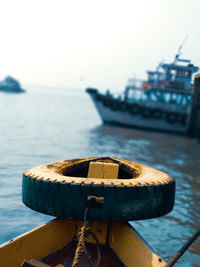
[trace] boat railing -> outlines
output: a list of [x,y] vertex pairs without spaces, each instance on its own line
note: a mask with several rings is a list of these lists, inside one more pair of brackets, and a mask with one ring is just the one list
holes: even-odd
[[155,88],[153,88],[149,90],[145,90],[141,88],[137,88],[133,89],[133,88],[128,87],[126,88],[125,97],[126,101],[130,103],[137,103],[137,104],[151,108],[157,108],[165,110],[170,110],[174,112],[187,113],[189,112],[189,109],[191,104],[192,94],[189,92],[174,91],[170,90],[171,89],[165,91],[163,90],[158,90]]
[[130,78],[128,81],[127,87],[138,88],[142,88],[142,84],[144,81],[145,80],[133,78]]
[[135,98],[130,98],[128,101],[128,103],[133,104],[135,104],[152,109],[159,109],[167,111],[175,112],[185,114],[189,113],[190,109],[190,105],[185,105],[178,103],[174,103],[165,101],[161,102],[162,101],[156,101],[152,99],[146,99],[134,97]]

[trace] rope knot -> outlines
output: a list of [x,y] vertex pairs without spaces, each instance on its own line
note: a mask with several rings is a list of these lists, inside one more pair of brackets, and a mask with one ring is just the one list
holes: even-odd
[[[88,226],[89,222],[89,221],[86,220],[87,216],[87,212],[88,212],[89,207],[88,205],[85,209],[84,216],[83,226],[81,227],[79,232],[78,235],[78,242],[74,258],[72,265],[72,267],[76,267],[79,265],[80,261],[80,259],[84,253],[86,255],[91,266],[97,266],[100,262],[101,258],[100,249],[99,243],[97,238],[91,230],[92,229]],[[97,246],[97,252],[98,258],[96,262],[95,264],[91,259],[91,256],[88,254],[85,243],[86,239],[89,235],[91,235],[95,241]]]

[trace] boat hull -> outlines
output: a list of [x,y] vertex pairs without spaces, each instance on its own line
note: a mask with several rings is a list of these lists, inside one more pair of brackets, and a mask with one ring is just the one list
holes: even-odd
[[97,101],[96,96],[94,93],[90,93],[90,95],[95,106],[99,114],[99,115],[104,123],[115,124],[122,125],[127,127],[131,127],[143,129],[153,130],[165,132],[170,132],[174,133],[183,134],[183,135],[187,134],[188,128],[188,122],[187,120],[185,125],[179,122],[170,123],[165,119],[146,118],[144,117],[140,114],[134,115],[127,111],[113,110],[109,107],[105,106],[102,101]]
[[4,86],[0,86],[0,92],[11,93],[25,93],[25,90],[20,88],[11,88]]
[[[58,264],[63,264],[63,266],[70,266],[73,260],[75,247],[72,250],[73,243],[76,238],[80,228],[84,222],[67,219],[56,219],[14,239],[0,246],[0,266],[8,267],[12,266],[13,267],[21,266],[24,260],[36,259],[51,266],[55,266]],[[167,266],[163,259],[154,253],[148,245],[130,224],[126,223],[121,223],[93,222],[90,226],[92,231],[97,237],[101,247],[102,253],[102,259],[99,266],[108,266],[105,260],[104,255],[112,251],[109,255],[110,266],[123,266],[132,267],[136,266],[151,267],[156,267]],[[88,236],[86,240],[89,252],[91,252],[90,247],[94,245],[95,242],[91,236]],[[62,254],[62,249],[64,249],[66,257],[55,257]],[[94,248],[95,253],[94,257],[96,257],[96,252]],[[67,253],[67,248],[69,249]]]

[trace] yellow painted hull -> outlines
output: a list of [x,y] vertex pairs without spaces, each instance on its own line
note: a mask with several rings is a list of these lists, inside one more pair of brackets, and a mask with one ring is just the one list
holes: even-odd
[[[76,238],[80,228],[84,222],[67,219],[56,219],[14,239],[0,246],[0,267],[19,267],[25,259],[27,260],[34,259],[43,261],[44,258],[53,253],[61,249],[72,242]],[[98,239],[102,247],[109,247],[117,257],[122,264],[123,265],[129,267],[162,267],[166,265],[163,259],[151,251],[151,250],[146,243],[136,231],[136,230],[129,225],[130,224],[114,222],[110,224],[106,222],[93,222],[90,226],[92,231]],[[89,235],[86,240],[88,244],[96,242]]]

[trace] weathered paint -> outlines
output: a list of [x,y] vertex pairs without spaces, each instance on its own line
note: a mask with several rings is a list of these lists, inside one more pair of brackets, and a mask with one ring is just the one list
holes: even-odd
[[[134,115],[127,111],[113,110],[112,110],[107,106],[106,106],[101,102],[97,101],[94,94],[90,94],[90,95],[95,106],[98,112],[100,117],[104,123],[112,124],[121,125],[128,127],[158,131],[167,132],[172,132],[182,134],[186,134],[187,130],[187,124],[185,125],[180,124],[182,123],[170,123],[167,121],[163,119],[150,118],[146,118],[138,115]],[[163,103],[160,104],[163,105]]]
[[[53,252],[63,247],[73,240],[73,238],[76,237],[79,230],[82,225],[81,221],[68,220],[64,219],[56,219],[35,229],[20,236],[0,246],[0,267],[20,267],[24,259],[31,259],[33,258],[39,260]],[[94,222],[92,225],[92,229],[95,233],[98,239],[101,244],[105,244],[106,240],[106,235],[107,223]],[[95,242],[90,236],[87,242]],[[99,228],[101,230],[99,233]]]
[[136,267],[140,266],[145,267],[162,267],[166,265],[166,264],[162,258],[152,252],[148,245],[136,231],[135,229],[128,224],[122,223],[113,223],[110,231],[109,238],[111,247],[115,252],[118,256],[121,261],[128,267]]
[[[69,218],[78,220],[82,220],[84,215],[84,210],[87,204],[88,196],[104,197],[104,202],[100,209],[94,206],[88,213],[88,219],[92,221],[128,221],[146,219],[152,218],[164,215],[168,213],[172,210],[174,204],[175,190],[175,181],[167,174],[149,167],[133,162],[125,160],[107,157],[102,158],[96,157],[94,158],[85,158],[66,161],[62,161],[36,167],[26,171],[24,174],[22,186],[22,194],[24,204],[36,211],[60,218]],[[88,170],[90,162],[98,162],[119,164],[119,172],[118,179],[91,178],[87,178]],[[100,176],[97,172],[95,175]]]
[[[40,260],[44,257],[68,244],[77,234],[82,225],[82,221],[77,221],[66,219],[56,219],[14,239],[0,246],[0,267],[19,267],[24,259],[33,259]],[[147,267],[164,267],[166,264],[160,257],[153,253],[143,239],[139,235],[130,225],[123,223],[112,223],[110,229],[107,222],[94,222],[90,225],[92,231],[103,246],[106,242],[107,235],[109,228],[109,240],[111,248],[113,249],[123,263],[128,267],[140,266]],[[85,240],[91,243],[95,243],[94,239],[90,236]]]
[[[165,173],[144,165],[134,162],[123,159],[120,159],[108,157],[103,158],[95,157],[88,158],[84,158],[66,161],[60,161],[40,166],[34,167],[24,172],[24,175],[30,178],[38,180],[42,180],[53,181],[57,182],[79,184],[92,185],[102,185],[103,182],[107,186],[126,186],[128,187],[146,185],[146,183],[156,185],[165,184],[174,181],[172,177]],[[74,177],[66,174],[66,170],[74,168],[77,166],[82,164],[89,165],[90,162],[95,162],[100,160],[105,162],[105,163],[109,162],[113,163],[117,163],[120,165],[119,168],[127,168],[132,176],[131,178],[122,177],[122,179],[105,179],[89,178],[85,179],[84,177]]]

